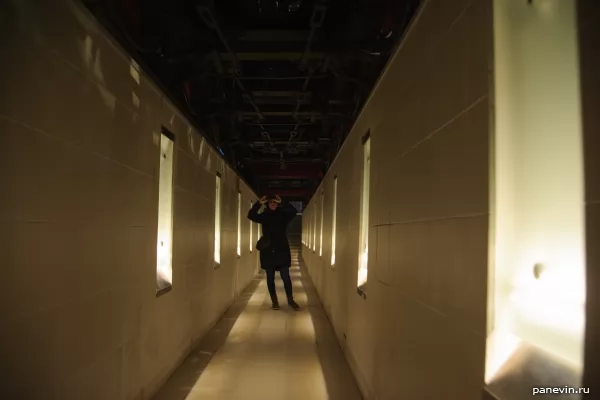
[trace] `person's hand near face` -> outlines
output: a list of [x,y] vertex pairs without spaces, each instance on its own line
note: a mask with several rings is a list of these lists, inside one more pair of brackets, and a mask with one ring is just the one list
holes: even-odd
[[279,206],[281,200],[280,199],[277,195],[273,196],[272,195],[267,197],[267,203],[268,207],[271,211],[275,211]]
[[263,196],[259,201],[262,205],[266,204],[267,201],[267,197],[265,196]]

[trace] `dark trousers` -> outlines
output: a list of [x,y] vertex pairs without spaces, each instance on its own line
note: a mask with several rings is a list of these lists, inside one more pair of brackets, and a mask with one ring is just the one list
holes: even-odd
[[[279,269],[280,275],[283,282],[286,295],[288,302],[291,302],[293,299],[292,284],[290,275],[289,268],[284,267]],[[266,272],[267,284],[270,296],[273,303],[279,302],[278,301],[275,284],[275,277],[276,269],[267,269]]]

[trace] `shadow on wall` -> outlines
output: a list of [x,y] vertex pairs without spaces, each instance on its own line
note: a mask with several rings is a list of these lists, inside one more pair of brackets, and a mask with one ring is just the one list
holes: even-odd
[[305,290],[307,299],[307,305],[314,327],[317,350],[325,381],[329,400],[363,400],[362,396],[358,395],[360,391],[355,379],[346,361],[345,356],[329,320],[326,314],[316,290],[301,256],[299,256],[302,284]]
[[185,399],[189,394],[216,352],[223,346],[240,314],[243,312],[248,302],[256,290],[262,279],[262,275],[257,275],[250,283],[240,295],[238,299],[227,311],[218,322],[202,339],[186,359],[180,368],[171,376],[167,382],[152,398],[152,400],[164,400]]

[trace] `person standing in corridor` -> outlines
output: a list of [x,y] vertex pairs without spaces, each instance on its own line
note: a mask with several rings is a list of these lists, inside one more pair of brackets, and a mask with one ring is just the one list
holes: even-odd
[[[279,271],[284,287],[288,303],[294,310],[300,309],[293,297],[292,284],[289,270],[291,266],[291,253],[287,235],[287,227],[296,215],[297,211],[290,203],[282,203],[280,196],[263,196],[260,200],[253,205],[248,214],[248,219],[262,225],[262,238],[259,240],[263,242],[264,248],[260,248],[260,257],[261,267],[266,273],[267,284],[272,303],[272,308],[276,310],[279,309],[279,304],[275,284],[275,272]],[[266,206],[263,212],[259,213],[260,207]]]

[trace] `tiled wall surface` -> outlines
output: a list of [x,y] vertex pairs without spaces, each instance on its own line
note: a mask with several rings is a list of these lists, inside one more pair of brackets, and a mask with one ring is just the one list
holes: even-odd
[[[241,182],[238,187],[242,194],[242,256],[236,256],[238,178],[142,71],[132,73],[131,60],[122,52],[76,0],[17,2],[12,0],[0,2],[0,47],[2,55],[0,78],[0,227],[4,286],[0,298],[3,339],[0,347],[1,371],[0,398],[17,400],[146,399],[161,385],[194,344],[211,327],[257,271],[256,252],[249,253],[250,224],[245,215],[255,194]],[[174,206],[173,289],[156,298],[156,247],[158,200],[159,134],[163,126],[176,135]],[[213,268],[215,175],[218,170],[223,175],[221,267]]]
[[591,387],[596,394],[600,378],[600,317],[600,248],[598,244],[600,240],[600,163],[598,155],[600,151],[600,118],[598,114],[600,107],[600,49],[600,3],[594,0],[580,0],[578,4],[579,32],[579,46],[581,66],[581,78],[584,142],[586,199],[587,289],[587,307],[586,350],[584,380],[583,387]]
[[[490,94],[489,89],[492,46],[492,0],[425,1],[409,32],[364,109],[321,186],[325,191],[323,256],[304,247],[303,256],[363,392],[368,399],[413,399],[480,400],[483,382],[486,322],[487,279]],[[362,137],[369,129],[371,133],[371,175],[368,290],[366,300],[357,294],[359,211],[362,164]],[[333,177],[338,176],[336,267],[331,267],[331,242]],[[320,195],[315,197],[303,215],[304,222],[320,212]]]

